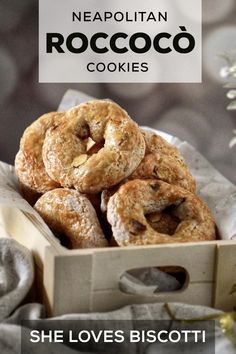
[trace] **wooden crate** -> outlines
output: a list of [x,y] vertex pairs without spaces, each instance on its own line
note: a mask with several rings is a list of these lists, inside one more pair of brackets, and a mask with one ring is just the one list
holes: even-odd
[[[40,292],[39,296],[45,304],[49,314],[54,316],[67,313],[107,311],[114,310],[126,305],[131,304],[162,302],[182,302],[210,306],[224,310],[232,310],[236,303],[236,241],[214,241],[208,242],[121,248],[86,249],[76,250],[67,250],[58,243],[52,235],[39,228],[38,222],[30,215],[19,210],[6,207],[0,207],[0,225],[15,239],[33,251],[35,260],[37,288]],[[188,273],[187,281],[183,289],[173,292],[156,294],[151,296],[132,295],[121,292],[119,288],[119,280],[122,273],[130,269],[154,266],[179,266],[184,268]]]

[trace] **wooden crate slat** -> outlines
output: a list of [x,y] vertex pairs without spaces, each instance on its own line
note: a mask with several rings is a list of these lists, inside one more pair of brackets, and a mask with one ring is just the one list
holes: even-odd
[[70,312],[91,312],[92,281],[92,257],[91,253],[84,254],[79,257],[70,255],[56,255],[54,249],[50,247],[46,248],[44,278],[44,284],[46,289],[47,295],[46,303],[49,310],[54,316]]
[[215,293],[214,306],[217,308],[222,309],[226,311],[229,311],[236,307],[236,245],[234,241],[228,242],[227,241],[219,244],[217,248],[216,269],[216,276]]
[[[69,312],[107,311],[133,303],[176,301],[209,306],[213,305],[217,308],[231,311],[236,304],[236,241],[223,241],[219,240],[211,242],[165,245],[160,245],[140,247],[114,248],[79,250],[68,250],[60,246],[53,236],[47,235],[39,229],[37,223],[28,215],[19,210],[5,206],[0,206],[0,226],[16,240],[32,251],[39,271],[44,271],[42,289],[44,296],[44,302],[50,310],[52,315],[57,315]],[[181,266],[189,272],[190,282],[188,287],[184,292],[165,293],[152,297],[134,296],[121,293],[118,288],[119,277],[124,271],[135,268],[155,266],[172,266]],[[38,280],[42,282],[41,275]]]
[[181,291],[165,293],[161,293],[157,295],[153,296],[130,295],[122,293],[118,290],[100,291],[93,292],[93,296],[92,311],[97,312],[104,312],[109,311],[120,308],[127,305],[136,304],[148,303],[163,302],[178,302],[191,304],[195,305],[212,306],[212,296],[214,285],[214,283],[210,282],[204,283],[195,283],[190,285],[185,291]]
[[216,248],[215,244],[205,244],[201,243],[192,245],[184,244],[162,246],[151,248],[142,247],[136,248],[119,248],[113,249],[96,252],[94,252],[93,286],[93,290],[102,289],[116,289],[121,275],[126,271],[130,269],[136,268],[158,266],[180,266],[185,268],[189,274],[191,282],[202,281],[214,281],[215,252]]

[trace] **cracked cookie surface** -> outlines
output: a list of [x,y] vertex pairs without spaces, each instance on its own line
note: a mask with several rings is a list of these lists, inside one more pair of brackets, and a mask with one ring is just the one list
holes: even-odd
[[[215,239],[215,224],[209,209],[206,204],[195,195],[182,188],[157,180],[133,180],[123,184],[113,196],[109,200],[107,208],[107,217],[112,229],[114,238],[119,246],[142,245],[183,242],[194,242]],[[154,215],[157,220],[150,221],[150,215]]]
[[43,142],[44,142],[46,131],[61,120],[63,116],[63,114],[55,112],[45,114],[32,123],[24,132],[20,142],[20,148],[16,156],[15,161],[15,170],[20,182],[22,186],[32,191],[33,194],[35,192],[40,193],[44,193],[52,189],[59,187],[60,185],[50,177],[47,173],[43,162],[42,153]]
[[89,200],[83,195],[77,191],[68,189],[59,188],[48,192],[39,198],[34,207],[55,234],[65,235],[71,248],[82,248],[105,247],[108,245],[99,223],[95,210]]
[[143,159],[138,167],[128,179],[150,179],[155,178],[171,184],[179,186],[193,193],[197,192],[196,191],[196,184],[195,180],[191,174],[188,167],[183,158],[178,148],[168,142],[160,136],[154,133],[141,129],[142,133],[144,137],[146,146],[145,155]]
[[43,147],[43,159],[47,172],[52,178],[65,187],[73,187],[83,193],[97,193],[104,189],[111,187],[130,175],[137,167],[144,156],[145,150],[145,144],[143,136],[140,131],[138,126],[121,107],[111,101],[97,100],[85,103],[71,109],[65,113],[65,120],[56,127],[48,130],[46,136]]

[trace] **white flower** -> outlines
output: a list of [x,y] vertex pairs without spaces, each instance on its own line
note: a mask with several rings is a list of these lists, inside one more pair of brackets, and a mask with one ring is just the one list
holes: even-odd
[[229,69],[229,71],[231,76],[236,77],[236,63],[233,64],[235,65],[232,65]]
[[220,75],[222,78],[226,78],[229,77],[230,73],[230,69],[227,65],[226,67],[223,67],[220,71]]
[[[235,144],[236,146],[236,136],[234,137],[232,138],[229,144],[229,147],[232,148]],[[236,135],[236,130],[233,130],[233,133]]]
[[227,98],[232,99],[236,98],[236,90],[230,90],[227,94]]

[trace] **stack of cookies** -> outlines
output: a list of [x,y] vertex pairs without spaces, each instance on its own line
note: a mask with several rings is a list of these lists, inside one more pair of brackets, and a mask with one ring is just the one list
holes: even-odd
[[156,134],[142,130],[119,105],[113,102],[102,100],[94,100],[80,105],[62,113],[54,112],[43,115],[28,127],[21,138],[20,147],[15,160],[15,167],[24,197],[32,204],[65,247],[72,248],[79,248],[117,246],[126,246],[210,240],[215,239],[215,225],[208,207],[196,194],[196,183],[178,149]]

